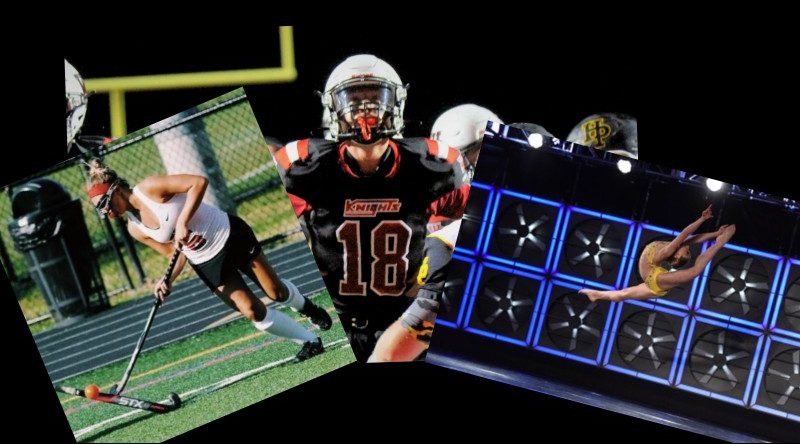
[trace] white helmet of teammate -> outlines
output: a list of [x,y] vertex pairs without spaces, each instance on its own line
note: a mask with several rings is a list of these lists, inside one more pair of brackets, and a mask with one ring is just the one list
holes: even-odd
[[591,115],[585,118],[574,127],[567,137],[567,141],[614,153],[625,157],[638,158],[638,133],[637,118],[621,113],[601,113]]
[[327,80],[322,97],[322,102],[324,111],[323,124],[328,123],[328,136],[331,140],[354,139],[360,143],[371,143],[382,138],[395,136],[401,133],[404,125],[403,113],[407,96],[407,87],[403,85],[399,75],[389,64],[373,55],[362,54],[349,57],[334,69]]
[[66,130],[67,136],[66,140],[68,150],[77,136],[83,124],[87,109],[87,96],[83,80],[81,76],[75,68],[65,59],[65,79],[66,101]]
[[474,168],[477,161],[478,148],[480,147],[486,127],[488,121],[499,123],[504,123],[496,114],[486,108],[473,104],[463,104],[447,110],[438,117],[433,125],[430,138],[446,144],[460,151],[465,162],[467,171],[470,176],[474,173]]
[[464,104],[452,108],[441,114],[436,120],[431,130],[431,139],[437,140],[457,149],[463,153],[474,147],[475,144],[481,142],[488,121],[503,123],[501,119],[494,113],[486,108],[473,104]]

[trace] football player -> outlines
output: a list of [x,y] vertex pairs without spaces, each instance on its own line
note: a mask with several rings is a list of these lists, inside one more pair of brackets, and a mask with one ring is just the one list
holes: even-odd
[[434,140],[422,138],[399,138],[404,126],[403,114],[408,91],[396,71],[389,64],[373,55],[363,54],[349,57],[335,68],[328,79],[322,95],[322,104],[329,117],[328,139],[306,139],[289,143],[275,154],[276,162],[298,217],[305,220],[316,260],[358,361],[365,361],[371,354],[379,336],[409,308],[419,287],[417,276],[423,261],[426,226],[433,213],[457,220],[463,213],[468,192],[463,161],[458,151]]
[[477,163],[480,147],[487,122],[495,122],[500,124],[504,123],[497,115],[488,109],[474,104],[464,104],[452,108],[441,114],[434,123],[431,130],[431,139],[439,141],[459,150],[464,158],[465,164],[470,180],[474,174],[474,169]]

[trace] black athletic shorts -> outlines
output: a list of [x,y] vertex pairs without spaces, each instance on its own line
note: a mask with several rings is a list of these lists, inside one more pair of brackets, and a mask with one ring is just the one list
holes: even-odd
[[190,264],[202,281],[211,289],[216,289],[233,276],[240,270],[246,274],[250,273],[250,264],[261,252],[261,247],[251,227],[239,217],[232,215],[228,215],[230,223],[230,234],[222,250],[210,260],[198,265]]

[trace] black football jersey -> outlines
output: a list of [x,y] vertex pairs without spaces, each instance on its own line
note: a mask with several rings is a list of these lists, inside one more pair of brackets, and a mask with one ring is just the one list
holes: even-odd
[[430,139],[411,138],[392,140],[376,172],[368,176],[361,174],[357,164],[346,151],[345,144],[319,139],[306,139],[288,144],[275,155],[287,191],[299,216],[305,217],[314,255],[336,307],[341,311],[368,313],[400,310],[398,316],[409,302],[406,292],[412,287],[422,260],[427,221],[432,212],[460,217],[465,202],[468,185],[464,185],[465,176],[462,159],[457,151]]

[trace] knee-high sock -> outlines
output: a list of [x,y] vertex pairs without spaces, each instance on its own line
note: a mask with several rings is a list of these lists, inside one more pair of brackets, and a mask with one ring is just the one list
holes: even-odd
[[258,330],[265,331],[277,336],[284,337],[299,343],[302,343],[316,340],[317,336],[307,330],[296,321],[286,314],[274,309],[267,308],[267,313],[264,319],[253,323]]
[[288,292],[288,296],[287,300],[283,301],[282,304],[291,308],[296,311],[302,310],[306,303],[306,299],[301,293],[297,287],[290,281],[282,278],[282,282],[287,286]]

